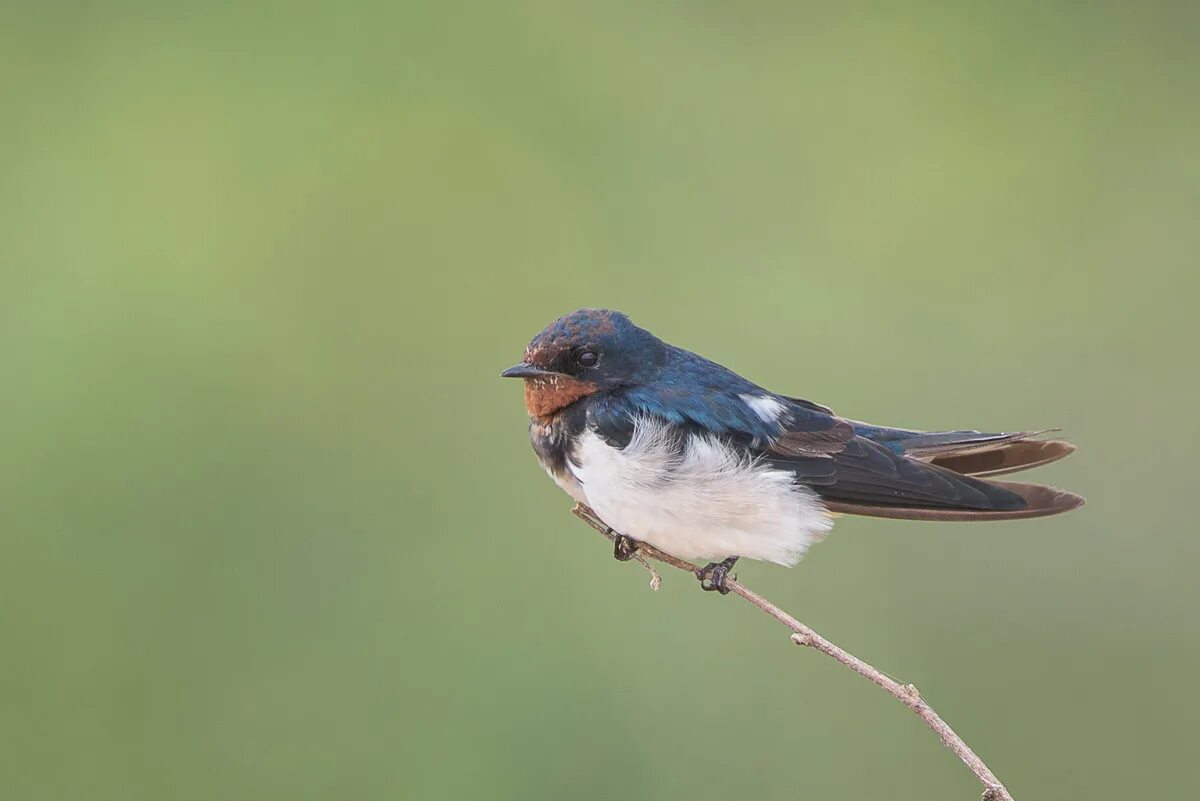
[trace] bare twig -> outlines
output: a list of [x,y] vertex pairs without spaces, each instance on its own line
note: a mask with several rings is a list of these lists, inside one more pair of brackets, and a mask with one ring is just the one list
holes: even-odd
[[657,591],[661,585],[661,577],[656,568],[639,552],[635,552],[632,558],[644,567],[650,574],[649,586],[653,591]]
[[[912,684],[902,684],[826,639],[808,626],[732,578],[726,578],[726,587],[781,623],[792,632],[791,639],[795,644],[814,648],[878,685],[910,709],[931,729],[936,733],[946,747],[960,758],[985,787],[981,801],[1013,801],[1011,794],[982,760],[927,703]],[[696,565],[661,551],[645,543],[638,542],[638,559],[652,574],[651,586],[657,590],[659,576],[644,556],[696,575],[699,569]],[[610,540],[615,539],[615,532],[586,505],[577,504],[571,512]]]

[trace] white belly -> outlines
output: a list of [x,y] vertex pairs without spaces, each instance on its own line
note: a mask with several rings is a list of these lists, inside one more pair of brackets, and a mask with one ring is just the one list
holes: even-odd
[[715,439],[689,434],[681,449],[665,423],[643,419],[636,422],[632,440],[624,450],[612,447],[592,431],[585,431],[567,462],[589,504],[614,530],[684,559],[719,560],[733,555],[791,566],[832,527],[832,520],[813,491],[795,483],[789,472],[760,465]]

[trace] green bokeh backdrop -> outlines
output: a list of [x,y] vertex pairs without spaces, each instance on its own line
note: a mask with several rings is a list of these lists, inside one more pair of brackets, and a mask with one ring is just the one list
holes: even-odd
[[1200,538],[1187,503],[1197,494],[1200,207],[1200,17],[1189,3],[1012,4],[515,3],[8,3],[0,13],[0,791],[5,799],[795,799],[961,799],[977,797],[976,781],[902,706],[819,655],[794,649],[778,626],[740,602],[704,595],[675,574],[653,595],[640,568],[615,563],[529,454],[519,387],[495,377],[549,319],[582,305],[608,306],[779,391],[814,398],[856,418],[921,427],[1065,427],[1081,452],[1038,476],[1086,494],[1090,505],[1064,518],[981,527],[848,519],[795,570],[746,564],[741,577],[834,639],[920,689],[1024,800],[1187,797],[1196,749]]

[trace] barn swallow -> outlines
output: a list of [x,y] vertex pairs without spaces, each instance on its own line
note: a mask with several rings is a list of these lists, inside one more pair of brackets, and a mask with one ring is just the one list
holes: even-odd
[[831,529],[835,513],[934,521],[1010,520],[1054,515],[1082,506],[1083,497],[1044,485],[993,481],[990,477],[1043,465],[1069,455],[1075,447],[1065,441],[1036,438],[1043,432],[987,433],[971,430],[929,432],[872,425],[844,418],[818,403],[771,392],[712,361],[662,341],[615,310],[582,309],[555,320],[531,341],[521,362],[500,375],[524,380],[532,446],[542,467],[573,499],[590,507],[615,532],[617,558],[630,558],[640,541],[682,559],[710,561],[698,574],[704,589],[724,592],[729,570],[740,557],[792,566]]

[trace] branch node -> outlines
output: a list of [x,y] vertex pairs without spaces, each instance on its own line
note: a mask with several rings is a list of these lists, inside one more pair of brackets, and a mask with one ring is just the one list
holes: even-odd
[[905,684],[901,687],[905,693],[913,703],[919,703],[922,699],[920,693],[914,684]]
[[809,646],[813,645],[813,639],[810,634],[802,633],[792,633],[790,639],[795,645],[802,646]]
[[[590,526],[603,536],[612,541],[616,539],[616,534],[611,527],[607,526],[590,508],[583,504],[577,502],[571,510],[572,514]],[[641,564],[651,575],[649,586],[653,591],[657,591],[661,585],[661,577],[653,565],[638,551],[634,551],[631,558]]]

